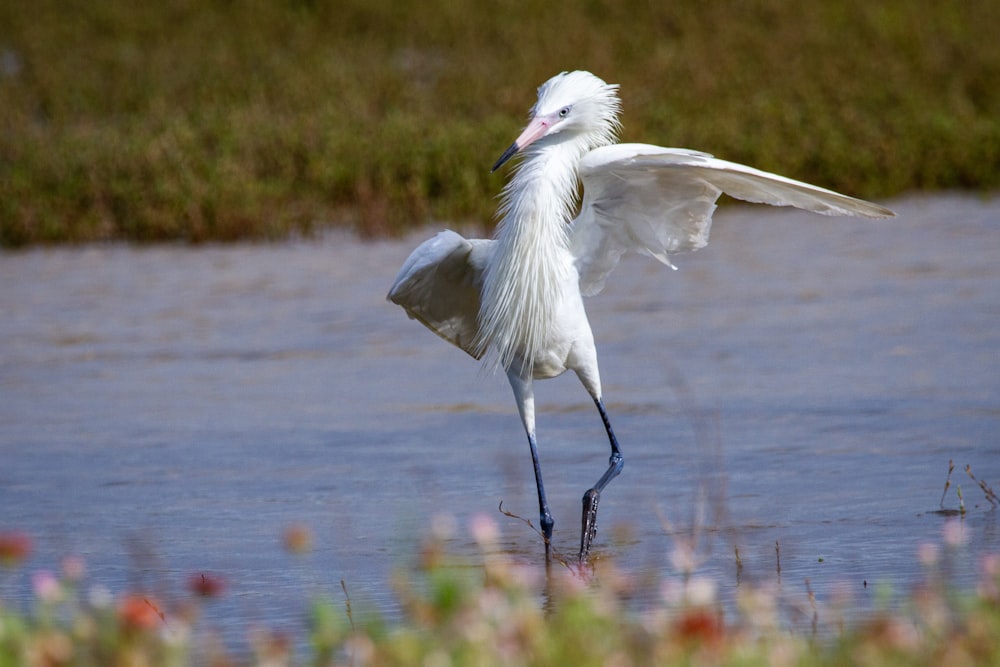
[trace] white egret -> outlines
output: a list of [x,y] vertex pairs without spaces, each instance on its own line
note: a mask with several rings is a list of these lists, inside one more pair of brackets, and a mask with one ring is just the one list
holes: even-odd
[[[548,554],[554,523],[545,495],[536,441],[533,381],[574,371],[595,403],[610,441],[611,453],[608,469],[584,496],[579,558],[586,560],[595,536],[599,493],[621,472],[624,461],[603,401],[596,350],[582,297],[598,293],[622,254],[633,251],[653,257],[670,267],[669,254],[701,248],[707,243],[715,203],[722,192],[742,200],[779,206],[792,206],[822,214],[882,218],[895,215],[888,208],[695,151],[642,144],[615,144],[620,106],[616,87],[585,71],[558,74],[540,87],[527,127],[492,167],[494,172],[518,152],[525,156],[504,190],[494,239],[466,239],[453,231],[443,231],[417,247],[403,265],[387,297],[440,336],[493,368],[503,368],[511,385],[530,448],[537,487],[541,526]],[[578,180],[583,183],[583,200],[574,219]]]

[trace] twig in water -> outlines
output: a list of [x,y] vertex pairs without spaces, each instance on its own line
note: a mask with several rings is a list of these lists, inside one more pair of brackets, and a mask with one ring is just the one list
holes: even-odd
[[165,623],[167,622],[167,618],[165,613],[156,605],[147,598],[142,598],[142,601],[159,616],[160,619]]
[[780,556],[780,546],[778,541],[776,540],[775,544],[776,558],[776,571],[778,579],[780,580],[781,573]]
[[743,566],[738,546],[734,545],[734,549],[736,561],[736,577],[737,587],[740,583],[742,570]]
[[507,517],[516,519],[524,523],[536,533],[544,539],[544,535],[536,528],[530,520],[503,509],[503,501],[501,500],[498,507],[498,511]]
[[351,604],[351,600],[347,589],[345,580],[341,579],[340,583],[343,591],[345,595],[345,599],[346,613],[351,626],[353,633],[355,630],[355,625],[353,619]]
[[971,469],[971,465],[967,464],[965,470],[971,479],[976,482],[983,491],[988,501],[994,506],[998,505],[1000,503],[1000,499],[990,486],[989,486],[982,480],[977,479],[973,474]]
[[949,467],[940,503],[940,508],[944,510],[944,500],[947,492],[950,487],[950,478],[952,473],[954,469],[954,464],[952,459],[949,459]]
[[[505,516],[518,520],[526,524],[532,530],[544,540],[546,540],[544,534],[536,528],[530,520],[503,509],[503,501],[501,500],[498,507],[498,511]],[[551,551],[551,555],[559,562],[568,569],[573,570],[567,559],[562,556],[550,541],[549,546]]]

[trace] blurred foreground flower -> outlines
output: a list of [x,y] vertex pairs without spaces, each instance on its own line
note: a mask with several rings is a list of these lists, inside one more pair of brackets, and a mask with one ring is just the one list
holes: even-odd
[[284,532],[283,541],[284,547],[289,553],[298,554],[303,554],[311,551],[313,540],[311,530],[305,524],[294,524],[287,527]]
[[121,624],[125,629],[136,631],[145,631],[155,629],[165,617],[156,605],[147,598],[140,595],[126,595],[118,605],[118,617]]
[[947,520],[942,528],[943,540],[948,547],[957,548],[964,546],[968,543],[970,537],[968,528],[964,522],[956,519]]
[[33,544],[31,537],[25,533],[20,531],[0,531],[0,565],[12,566],[17,564],[27,558],[30,554],[32,550]]
[[70,555],[63,558],[62,563],[62,572],[65,578],[70,582],[78,582],[82,580],[86,572],[86,563],[80,556]]
[[36,572],[32,575],[32,587],[36,598],[46,603],[52,603],[60,601],[63,596],[63,587],[59,581],[51,571],[44,570]]
[[499,537],[499,528],[496,522],[489,516],[480,513],[473,516],[470,521],[470,531],[477,544],[483,549],[493,549]]
[[724,636],[724,626],[721,611],[704,608],[693,608],[684,611],[674,623],[674,633],[677,638],[685,642],[694,642],[709,643],[721,641]]
[[188,589],[193,593],[198,596],[206,598],[219,597],[225,590],[226,585],[224,579],[216,575],[201,573],[196,573],[191,575],[188,581]]

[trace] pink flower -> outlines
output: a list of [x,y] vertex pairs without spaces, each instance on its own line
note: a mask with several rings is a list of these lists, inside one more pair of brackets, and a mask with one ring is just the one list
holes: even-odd
[[32,578],[32,586],[36,596],[40,600],[44,602],[55,602],[61,599],[63,590],[61,584],[52,572],[45,570],[33,573]]
[[497,523],[490,517],[484,514],[476,514],[470,520],[470,531],[473,537],[480,547],[492,547],[499,537],[499,529]]
[[86,569],[84,560],[78,556],[69,555],[65,557],[62,562],[62,570],[64,575],[70,582],[79,582],[83,577]]
[[964,522],[957,520],[949,520],[944,525],[942,531],[945,544],[950,547],[955,548],[964,546],[969,540],[969,532]]

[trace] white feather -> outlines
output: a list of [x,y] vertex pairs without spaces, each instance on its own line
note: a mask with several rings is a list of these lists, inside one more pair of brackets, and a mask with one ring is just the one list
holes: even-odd
[[[559,74],[542,85],[526,133],[539,122],[539,133],[525,147],[513,146],[509,152],[520,152],[525,158],[504,189],[495,240],[465,240],[453,232],[442,233],[418,247],[404,265],[388,297],[429,328],[477,358],[485,357],[487,368],[503,368],[529,378],[535,374],[535,365],[555,351],[562,354],[571,348],[567,332],[590,331],[578,296],[598,293],[623,253],[635,252],[648,255],[671,267],[670,254],[699,249],[708,243],[715,202],[723,192],[740,199],[780,206],[793,206],[823,214],[882,218],[894,215],[889,209],[835,192],[694,151],[643,144],[614,144],[620,106],[616,88],[585,71]],[[585,187],[579,215],[571,221],[579,180]],[[544,371],[546,376],[567,369],[557,358],[555,368]],[[595,356],[592,369],[583,373],[597,376]]]
[[649,255],[670,266],[669,254],[699,249],[707,244],[717,199],[722,192],[742,200],[779,206],[792,206],[822,214],[882,218],[894,215],[886,208],[825,189],[735,163],[717,159],[707,153],[643,144],[616,144],[595,149],[582,158],[579,171],[584,187],[584,201],[570,233],[571,245],[580,275],[580,289],[584,295],[594,295],[602,289],[607,276],[624,253],[630,251]]

